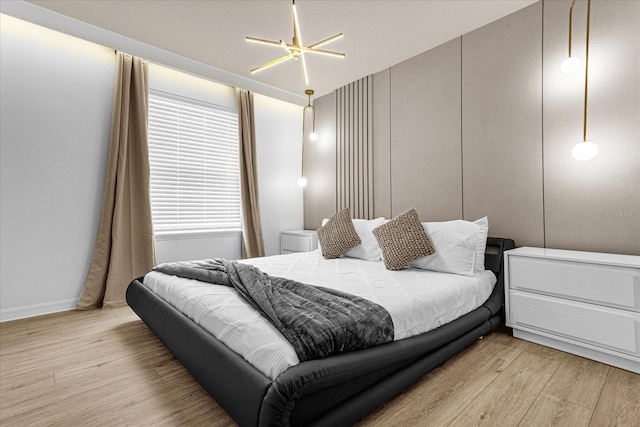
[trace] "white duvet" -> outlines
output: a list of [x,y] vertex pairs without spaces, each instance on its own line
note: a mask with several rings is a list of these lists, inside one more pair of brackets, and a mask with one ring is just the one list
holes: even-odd
[[[395,340],[417,335],[436,328],[476,309],[488,299],[496,282],[495,275],[489,270],[470,276],[464,276],[414,269],[395,271],[386,270],[383,262],[366,261],[352,258],[324,259],[318,251],[243,260],[241,262],[251,264],[271,275],[285,277],[305,283],[340,290],[365,298],[382,306],[389,312],[393,320]],[[300,362],[293,348],[272,324],[262,316],[231,288],[176,277],[157,272],[151,272],[145,276],[144,285],[205,329],[270,378],[274,379],[287,369]]]

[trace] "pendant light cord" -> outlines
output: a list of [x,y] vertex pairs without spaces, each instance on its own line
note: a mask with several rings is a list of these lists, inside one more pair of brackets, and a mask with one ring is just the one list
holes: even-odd
[[575,0],[573,0],[571,6],[570,5],[569,22],[569,34],[568,53],[568,57],[572,57],[572,19],[573,9],[575,4]]
[[591,0],[587,0],[587,19],[586,42],[585,67],[585,77],[584,100],[584,110],[583,133],[583,141],[587,142],[587,110],[588,88],[588,74],[589,52],[589,46],[590,24],[590,18]]

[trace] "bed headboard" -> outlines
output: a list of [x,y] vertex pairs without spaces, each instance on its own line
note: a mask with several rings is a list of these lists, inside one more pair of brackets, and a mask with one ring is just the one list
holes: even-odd
[[501,274],[502,270],[503,252],[507,250],[515,248],[515,244],[513,240],[509,239],[492,237],[488,237],[486,246],[485,257],[485,268],[492,271],[498,276]]
[[497,281],[492,295],[484,305],[495,315],[499,315],[504,319],[503,315],[504,297],[504,288],[503,255],[504,251],[515,248],[515,244],[513,240],[509,239],[488,237],[485,254],[485,268],[494,272],[497,278]]

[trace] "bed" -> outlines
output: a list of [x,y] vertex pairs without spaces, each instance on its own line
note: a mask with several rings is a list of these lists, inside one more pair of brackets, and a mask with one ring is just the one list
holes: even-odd
[[206,330],[149,289],[141,278],[132,281],[127,290],[127,300],[129,305],[213,398],[239,426],[334,426],[350,425],[364,417],[451,357],[496,328],[503,320],[504,289],[502,264],[503,252],[515,246],[513,240],[488,237],[484,259],[485,268],[493,272],[497,280],[487,300],[477,308],[448,323],[422,334],[370,348],[303,362],[290,367],[272,379],[248,362]]

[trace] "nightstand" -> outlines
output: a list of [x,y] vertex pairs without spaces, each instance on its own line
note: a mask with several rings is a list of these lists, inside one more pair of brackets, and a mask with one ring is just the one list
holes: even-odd
[[513,329],[514,336],[638,373],[640,373],[640,256],[636,256],[523,247],[505,252],[505,298],[506,324]]
[[310,230],[290,230],[290,231],[281,231],[281,254],[312,251],[318,248],[318,240],[316,231]]

